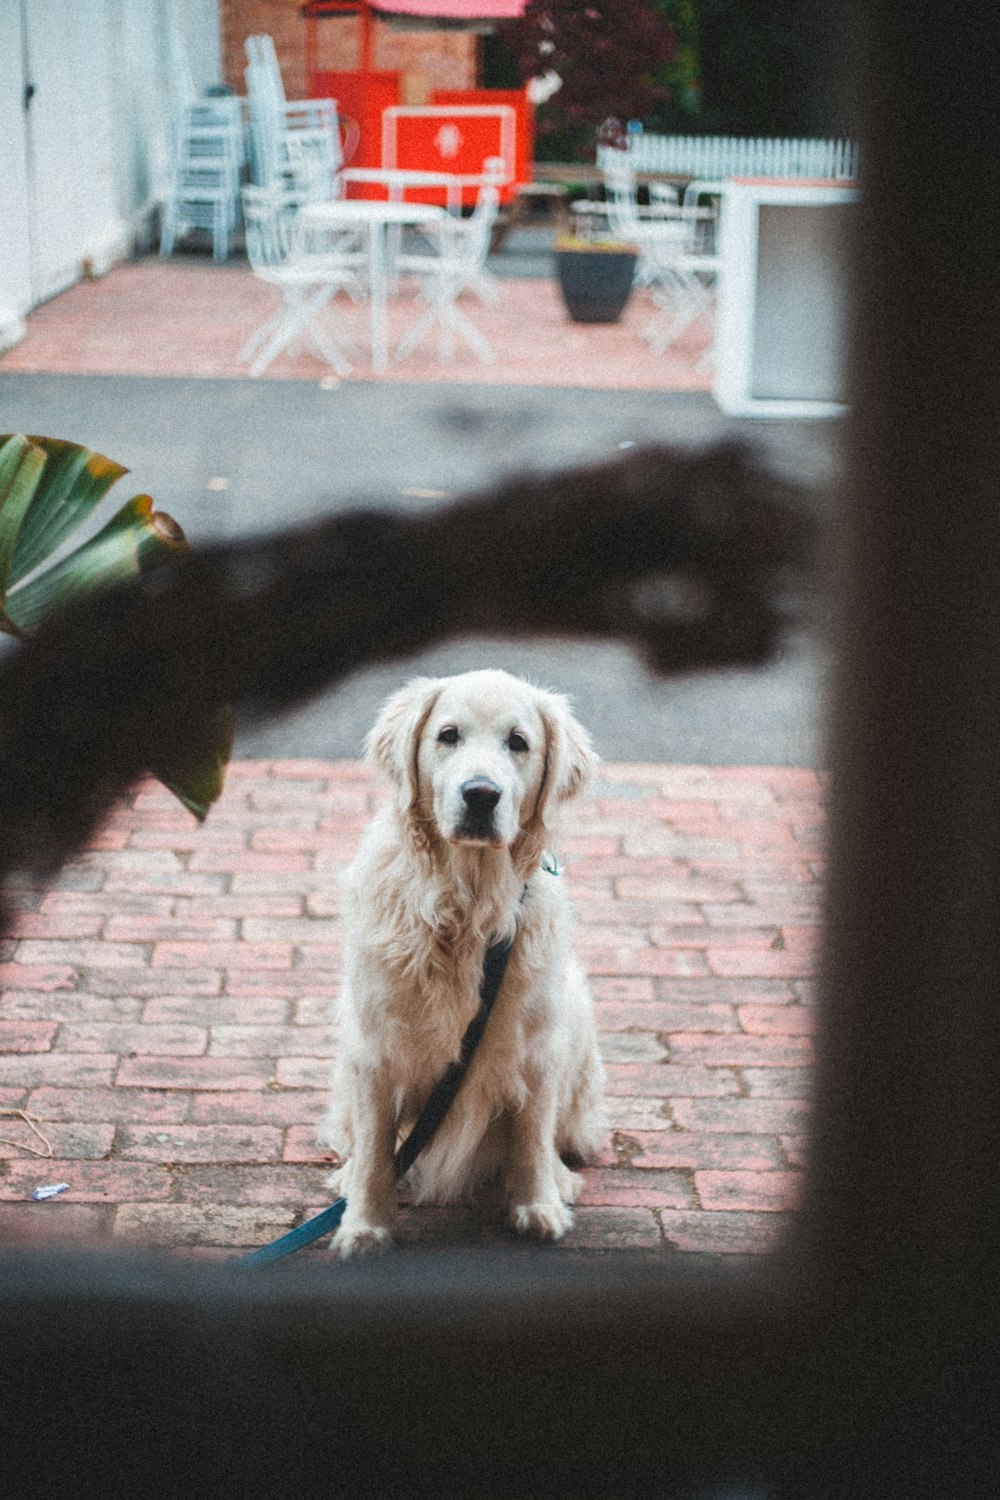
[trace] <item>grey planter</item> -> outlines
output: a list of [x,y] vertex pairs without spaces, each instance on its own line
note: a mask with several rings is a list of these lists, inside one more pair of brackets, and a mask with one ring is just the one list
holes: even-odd
[[613,323],[619,319],[631,293],[639,252],[629,249],[616,250],[558,249],[554,250],[557,277],[569,315],[574,321],[586,323]]

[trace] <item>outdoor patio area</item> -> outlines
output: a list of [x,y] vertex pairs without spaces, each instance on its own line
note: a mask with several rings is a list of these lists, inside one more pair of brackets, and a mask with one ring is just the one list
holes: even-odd
[[[220,1257],[266,1242],[330,1201],[323,1181],[330,1166],[314,1140],[335,1043],[327,1007],[338,986],[341,933],[337,880],[381,791],[357,761],[235,763],[221,801],[201,827],[160,786],[149,782],[120,807],[93,847],[47,888],[26,885],[17,891],[18,925],[0,951],[0,1238],[6,1243],[134,1243]],[[574,1228],[557,1250],[752,1254],[775,1244],[795,1203],[806,1120],[822,830],[821,787],[813,771],[607,764],[590,793],[576,804],[558,848],[579,920],[577,943],[591,976],[606,1066],[611,1131],[601,1162],[589,1169]],[[398,1236],[404,1245],[515,1245],[498,1202],[474,1208],[404,1208]],[[35,1188],[64,1184],[49,1201],[31,1201]]]
[[[163,375],[183,377],[240,377],[248,371],[236,358],[246,340],[280,304],[278,294],[257,280],[244,264],[213,265],[208,258],[190,254],[162,261],[156,256],[114,268],[106,277],[81,283],[31,312],[26,338],[0,358],[0,372]],[[404,361],[393,360],[384,376],[372,372],[368,342],[368,308],[341,294],[334,304],[331,326],[354,367],[350,379],[689,391],[710,389],[712,369],[706,357],[711,331],[702,320],[662,354],[654,353],[640,335],[656,311],[648,291],[637,287],[618,324],[571,323],[553,277],[506,277],[498,283],[499,299],[491,305],[464,296],[460,304],[495,351],[496,360],[486,365],[461,341],[451,361],[438,359],[434,333]],[[279,354],[261,378],[339,381],[330,367],[310,351]],[[405,283],[388,304],[389,348],[393,351],[420,313],[413,285]]]
[[[0,951],[0,1236],[6,1243],[132,1243],[224,1258],[272,1239],[328,1202],[328,1161],[314,1140],[336,1041],[328,1010],[339,984],[340,930],[337,878],[381,793],[368,769],[355,761],[260,760],[233,764],[223,798],[201,827],[155,782],[144,785],[120,807],[93,847],[51,883],[17,890],[18,924]],[[818,774],[806,769],[605,764],[598,783],[573,809],[558,850],[579,917],[578,944],[592,980],[607,1071],[610,1132],[601,1161],[589,1169],[574,1228],[556,1251],[751,1254],[775,1245],[794,1208],[806,1125],[820,885],[822,797]],[[213,378],[247,376],[235,353],[272,309],[272,294],[244,267],[187,255],[129,263],[63,294],[29,314],[27,337],[0,360],[2,371]],[[697,328],[668,353],[654,356],[638,332],[652,309],[639,288],[618,325],[571,324],[551,278],[504,276],[499,302],[470,309],[498,356],[486,365],[465,348],[444,365],[431,344],[391,368],[385,380],[688,391],[708,386],[707,328]],[[398,1231],[403,1245],[517,1245],[497,1200],[471,1208],[404,1207]],[[371,381],[365,308],[338,298],[337,313],[354,344],[354,380]],[[265,379],[338,383],[314,355],[294,352],[276,358]],[[390,348],[417,314],[412,294],[390,299]],[[36,1188],[66,1184],[53,1198],[32,1202]]]

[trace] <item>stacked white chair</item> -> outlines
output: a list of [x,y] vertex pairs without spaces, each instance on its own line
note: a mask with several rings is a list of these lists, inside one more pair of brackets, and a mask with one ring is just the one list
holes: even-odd
[[254,183],[280,195],[289,206],[328,200],[338,195],[338,174],[343,162],[335,100],[326,99],[287,101],[272,37],[260,34],[246,39],[247,67],[245,71],[250,125],[251,174]]
[[424,312],[400,343],[395,356],[401,360],[414,351],[430,328],[437,324],[439,357],[444,360],[452,358],[455,334],[464,339],[484,363],[496,357],[490,344],[456,303],[463,291],[472,291],[483,302],[496,302],[501,292],[486,267],[492,233],[498,215],[500,187],[509,177],[503,158],[489,158],[484,162],[482,180],[471,217],[465,219],[448,216],[420,228],[430,244],[431,254],[402,254],[397,258],[396,270],[419,278],[421,299],[427,304]]
[[212,237],[214,259],[219,262],[228,258],[239,215],[241,173],[244,162],[243,129],[240,100],[229,95],[202,99],[183,106],[175,122],[170,182],[162,208],[160,254],[170,255],[178,239],[192,229],[208,230]]
[[303,244],[295,227],[295,210],[268,189],[246,186],[242,195],[248,259],[255,275],[281,292],[282,306],[246,341],[237,358],[250,364],[249,375],[259,376],[279,354],[304,339],[341,377],[350,373],[351,365],[323,322],[338,291],[357,292],[358,274],[366,259],[363,253],[344,250],[337,244],[323,244],[316,235]]

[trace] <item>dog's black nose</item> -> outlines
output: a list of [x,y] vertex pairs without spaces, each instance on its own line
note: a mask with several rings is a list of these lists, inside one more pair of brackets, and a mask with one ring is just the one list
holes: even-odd
[[488,778],[472,778],[461,785],[461,794],[468,808],[472,811],[482,813],[490,811],[496,807],[502,795],[501,789]]

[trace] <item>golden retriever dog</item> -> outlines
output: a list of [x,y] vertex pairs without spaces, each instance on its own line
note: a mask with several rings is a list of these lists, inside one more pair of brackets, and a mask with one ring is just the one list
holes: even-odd
[[330,1181],[349,1201],[332,1246],[343,1259],[389,1246],[395,1209],[394,1151],[447,1067],[458,1059],[464,1033],[478,1006],[485,948],[495,937],[513,939],[508,969],[469,1071],[441,1127],[407,1175],[416,1202],[468,1201],[479,1183],[500,1177],[515,1231],[555,1240],[567,1231],[582,1180],[563,1160],[592,1158],[605,1137],[602,1070],[586,976],[570,945],[571,915],[563,881],[548,851],[556,809],[585,785],[597,761],[588,737],[560,695],[542,691],[500,670],[483,670],[443,679],[416,678],[388,700],[366,743],[369,759],[388,777],[396,794],[369,825],[345,877],[346,968],[331,1108],[319,1136],[344,1162]]

